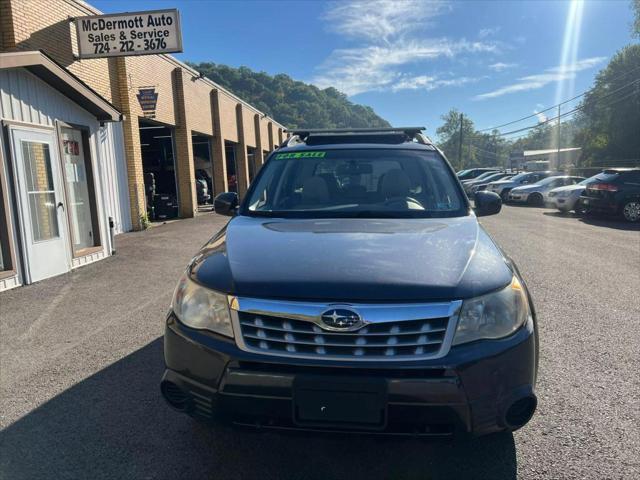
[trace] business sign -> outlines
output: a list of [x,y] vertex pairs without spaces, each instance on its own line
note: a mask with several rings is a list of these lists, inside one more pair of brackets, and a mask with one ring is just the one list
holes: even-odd
[[182,51],[182,43],[179,14],[175,9],[78,17],[74,18],[78,40],[79,58],[92,58],[169,53]]
[[138,91],[137,98],[138,100],[144,115],[147,118],[155,118],[155,112],[157,103],[158,95],[156,92],[154,87],[140,87]]

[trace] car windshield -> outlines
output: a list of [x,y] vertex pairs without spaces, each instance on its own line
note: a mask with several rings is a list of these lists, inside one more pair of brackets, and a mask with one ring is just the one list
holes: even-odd
[[597,182],[600,181],[598,177],[600,175],[595,175],[586,179],[585,179],[578,183],[578,185],[589,185]]
[[599,174],[591,178],[594,178],[594,183],[597,182],[610,182],[616,180],[620,173],[616,172],[604,172]]
[[503,173],[495,173],[491,175],[489,175],[489,176],[482,179],[482,180],[489,181],[500,179],[505,177],[506,175]]
[[547,177],[536,182],[537,185],[544,186],[552,183],[561,178],[563,177]]
[[278,153],[264,166],[257,183],[251,190],[242,213],[249,215],[314,218],[323,217],[418,218],[460,216],[468,214],[467,207],[452,173],[441,156],[435,151],[388,149],[341,149],[336,150]]
[[473,181],[483,180],[495,175],[497,173],[494,171],[490,171],[488,172],[482,173],[482,174],[476,177]]
[[530,175],[530,173],[522,172],[524,173],[520,173],[510,178],[512,179],[509,180],[514,181],[518,181]]

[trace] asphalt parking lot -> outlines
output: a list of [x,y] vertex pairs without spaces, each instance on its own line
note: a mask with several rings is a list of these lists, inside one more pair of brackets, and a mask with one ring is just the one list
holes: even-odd
[[49,478],[232,479],[382,478],[386,479],[511,478],[640,478],[640,255],[640,227],[596,218],[584,220],[558,214],[548,209],[506,206],[499,215],[481,220],[493,237],[518,264],[530,287],[538,312],[541,340],[539,411],[530,424],[518,432],[476,439],[428,440],[342,436],[287,435],[227,429],[209,430],[170,410],[160,396],[158,383],[163,370],[162,345],[163,319],[177,278],[192,254],[227,220],[211,214],[117,237],[118,255],[40,284],[0,293],[0,478],[13,480]]

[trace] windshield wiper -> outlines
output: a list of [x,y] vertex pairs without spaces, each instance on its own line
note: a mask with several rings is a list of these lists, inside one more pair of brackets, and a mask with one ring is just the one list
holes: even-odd
[[393,211],[365,210],[350,212],[349,217],[356,218],[396,218],[400,219],[411,218],[426,218],[432,216],[428,214],[423,210],[408,211],[404,212]]

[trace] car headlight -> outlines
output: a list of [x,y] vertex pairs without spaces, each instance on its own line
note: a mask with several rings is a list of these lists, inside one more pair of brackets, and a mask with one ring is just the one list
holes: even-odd
[[496,292],[464,301],[460,313],[457,327],[453,342],[453,346],[482,339],[495,339],[505,337],[513,333],[526,322],[530,315],[530,310],[526,294],[522,285],[515,275],[511,283],[505,288]]
[[173,311],[181,322],[191,328],[209,330],[222,335],[233,337],[233,332],[228,301],[226,295],[201,286],[190,279],[186,272],[179,281],[174,294],[172,304]]

